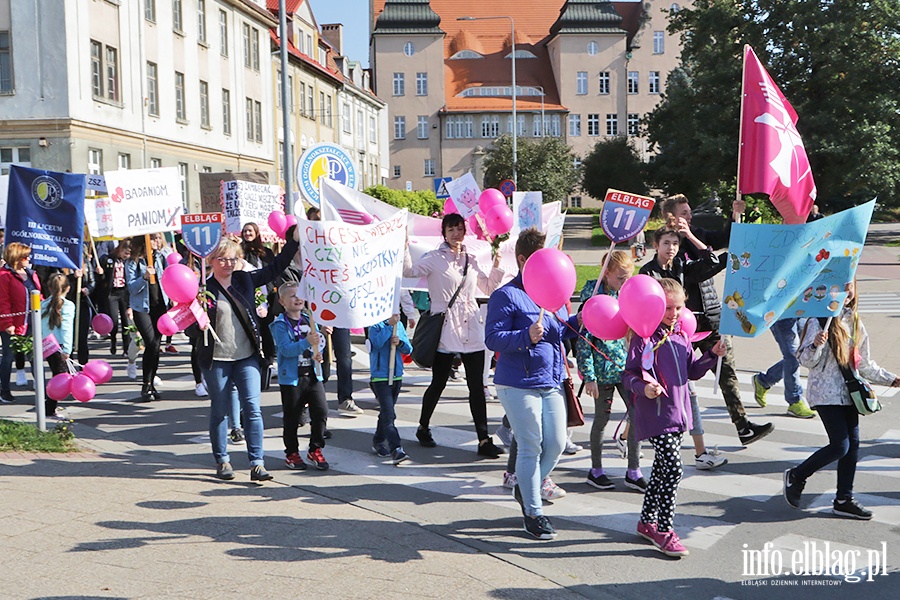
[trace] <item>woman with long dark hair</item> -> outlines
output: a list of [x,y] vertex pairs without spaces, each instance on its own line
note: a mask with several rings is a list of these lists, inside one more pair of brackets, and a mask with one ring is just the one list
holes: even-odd
[[162,336],[157,328],[157,319],[167,311],[168,299],[160,283],[165,266],[165,260],[161,250],[164,243],[162,233],[150,234],[152,257],[152,264],[147,264],[147,256],[144,236],[131,237],[132,254],[124,264],[129,295],[129,302],[135,324],[144,342],[144,348],[142,362],[142,385],[140,398],[143,403],[161,398],[154,383],[157,374]]
[[12,335],[24,336],[28,330],[27,313],[31,290],[41,290],[39,278],[30,267],[31,248],[24,244],[13,242],[5,247],[3,254],[4,265],[0,270],[0,340],[2,340],[2,359],[0,359],[0,402],[7,403],[14,401],[10,389],[10,379],[15,352],[12,346]]

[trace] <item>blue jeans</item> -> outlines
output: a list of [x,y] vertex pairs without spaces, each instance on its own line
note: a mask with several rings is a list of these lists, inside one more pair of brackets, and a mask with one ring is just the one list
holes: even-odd
[[259,358],[255,355],[238,361],[214,361],[211,368],[203,371],[211,403],[210,422],[210,438],[214,456],[218,464],[231,461],[227,450],[228,434],[228,422],[227,417],[231,407],[232,391],[236,387],[244,419],[246,444],[251,467],[264,465],[263,442],[263,425],[260,407],[260,392],[261,380]]
[[801,400],[803,391],[799,376],[799,362],[795,355],[799,344],[798,319],[794,318],[775,320],[770,329],[780,349],[783,358],[772,366],[764,373],[759,374],[757,379],[767,390],[784,378],[785,400],[789,405]]
[[858,458],[859,436],[859,415],[854,406],[836,405],[838,406],[819,406],[815,408],[828,434],[829,444],[815,452],[800,465],[793,469],[793,475],[802,482],[819,470],[837,460],[837,488],[836,499],[844,501],[852,498],[853,485]]
[[0,341],[2,341],[2,357],[0,357],[0,391],[5,392],[10,392],[10,383],[12,366],[15,356],[15,352],[11,346],[11,335],[5,331],[0,331]]
[[566,443],[566,429],[567,415],[564,399],[560,388],[523,389],[496,384],[497,394],[514,432],[518,448],[515,471],[526,514],[532,517],[542,515],[542,501],[540,495],[541,483],[555,467]]
[[378,447],[386,441],[391,452],[402,446],[401,438],[395,424],[395,405],[399,396],[402,380],[395,380],[391,386],[387,381],[372,382],[371,386],[379,403],[379,412],[377,425],[372,444]]
[[331,334],[332,350],[335,359],[337,378],[337,394],[339,403],[352,399],[353,388],[352,369],[352,353],[350,333],[349,329],[339,328],[335,328]]

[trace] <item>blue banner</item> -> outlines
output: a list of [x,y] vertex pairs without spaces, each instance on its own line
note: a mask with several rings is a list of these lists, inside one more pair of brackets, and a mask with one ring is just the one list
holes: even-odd
[[828,317],[839,314],[846,296],[844,285],[854,279],[875,205],[874,201],[810,223],[797,225],[732,224],[729,247],[729,260],[726,272],[720,333],[753,338],[766,330],[778,318]]
[[10,172],[6,221],[6,243],[19,242],[28,245],[32,251],[30,256],[32,264],[71,269],[81,268],[84,231],[85,176],[81,174],[58,173],[21,167],[13,165]]

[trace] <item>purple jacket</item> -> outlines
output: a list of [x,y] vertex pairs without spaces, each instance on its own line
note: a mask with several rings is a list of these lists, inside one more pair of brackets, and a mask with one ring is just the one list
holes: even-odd
[[667,327],[661,325],[647,341],[635,335],[631,341],[621,382],[630,393],[630,400],[633,405],[633,422],[637,439],[644,440],[666,433],[689,431],[692,420],[688,381],[699,379],[716,364],[717,358],[711,351],[696,359],[691,345],[682,333],[672,333],[654,353],[653,369],[650,373],[665,389],[667,394],[651,400],[643,392],[647,383],[643,378],[642,355],[647,344],[654,346],[665,337]]

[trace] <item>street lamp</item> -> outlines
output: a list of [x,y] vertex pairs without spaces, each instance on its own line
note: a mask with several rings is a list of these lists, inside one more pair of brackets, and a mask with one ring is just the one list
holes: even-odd
[[545,116],[544,111],[545,107],[544,100],[545,95],[544,88],[538,85],[534,85],[533,87],[539,90],[541,94],[541,118],[540,122],[541,132],[541,138],[545,138]]
[[509,16],[490,16],[480,17],[465,16],[456,18],[460,21],[494,20],[499,19],[509,19],[511,26],[512,66],[512,119],[513,123],[512,134],[512,176],[514,184],[517,186],[517,131],[518,127],[517,114],[516,65],[516,48],[514,19]]

